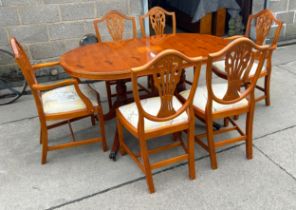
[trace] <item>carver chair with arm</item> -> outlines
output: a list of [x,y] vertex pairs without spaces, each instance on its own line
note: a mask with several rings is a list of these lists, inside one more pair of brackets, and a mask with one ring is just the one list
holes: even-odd
[[[282,27],[282,22],[274,17],[273,13],[269,10],[265,9],[253,15],[250,15],[248,21],[245,36],[249,38],[251,37],[252,26],[255,25],[254,30],[255,28],[255,43],[258,45],[264,45],[267,38],[271,40],[269,45],[270,49],[268,52],[266,62],[258,78],[264,78],[264,87],[260,87],[257,83],[256,88],[264,93],[262,96],[256,97],[256,102],[258,101],[265,100],[266,107],[271,104],[270,99],[270,93],[272,66],[272,53],[277,47],[278,40],[279,40]],[[224,61],[218,61],[213,64],[213,71],[219,76],[223,78],[227,78],[224,69]],[[250,77],[254,77],[254,74],[258,65],[258,59],[256,59],[250,72]],[[234,40],[242,36],[236,36],[228,38],[230,40]],[[245,84],[246,87],[249,84]]]
[[[195,179],[194,152],[194,115],[192,107],[192,102],[195,90],[195,88],[190,92],[188,100],[182,105],[180,101],[174,96],[175,90],[180,78],[182,70],[186,65],[194,66],[195,70],[193,87],[196,87],[200,71],[201,64],[203,60],[201,57],[197,58],[189,58],[177,51],[173,50],[166,50],[157,55],[152,61],[145,65],[137,68],[132,68],[132,83],[135,102],[127,105],[122,106],[117,109],[117,126],[120,145],[120,150],[123,154],[127,152],[136,163],[146,176],[147,183],[150,193],[155,192],[152,176],[152,170],[166,166],[181,161],[188,161],[189,173],[190,179]],[[138,78],[145,75],[151,75],[154,79],[154,84],[158,91],[159,96],[140,100],[137,83]],[[158,137],[170,134],[174,134],[186,130],[188,134],[187,147],[180,136],[174,143],[149,150],[147,145],[149,140]],[[154,163],[150,163],[149,156],[165,150],[172,149],[181,145],[186,153],[184,154]],[[123,127],[127,129],[131,134],[137,138],[140,148],[139,154],[135,154],[127,145],[123,137]]]
[[[200,119],[206,123],[206,133],[197,135],[195,137],[196,142],[210,154],[211,166],[213,169],[217,169],[216,148],[242,141],[246,142],[246,153],[247,159],[251,159],[253,155],[252,149],[253,133],[253,124],[255,104],[254,91],[256,84],[261,72],[269,46],[262,47],[257,45],[247,38],[239,38],[234,41],[217,53],[213,53],[208,56],[206,78],[206,86],[197,87],[193,103],[195,115]],[[225,64],[225,71],[227,74],[227,83],[213,83],[212,80],[212,64],[223,57]],[[230,117],[238,114],[246,114],[246,131],[244,132]],[[224,127],[216,131],[213,130],[213,121],[218,119],[224,119],[230,122],[233,126]],[[239,136],[217,141],[216,143],[213,136],[233,131],[237,131]],[[249,74],[256,59],[258,60],[258,64],[254,73],[254,77],[250,78]],[[180,93],[181,97],[187,99],[189,95],[189,89]],[[246,83],[247,81],[249,85],[246,89],[241,88],[242,84]],[[202,139],[206,137],[207,139],[207,145]]]
[[[32,91],[34,98],[40,122],[40,143],[42,143],[42,154],[41,163],[45,165],[48,151],[56,150],[88,144],[102,142],[103,151],[107,150],[105,135],[104,121],[100,101],[99,94],[89,86],[85,84],[79,84],[77,79],[68,79],[54,83],[46,84],[39,84],[36,79],[35,72],[42,68],[51,67],[59,65],[59,62],[52,62],[33,65],[30,62],[25,52],[22,47],[15,38],[11,38],[11,46],[17,63],[22,71],[23,74]],[[98,118],[101,137],[97,137],[83,140],[76,140],[74,134],[71,124],[70,122],[91,116],[92,123],[94,126],[96,117]],[[48,130],[68,123],[73,140],[72,142],[55,145],[48,145]],[[51,125],[47,123],[52,122]]]

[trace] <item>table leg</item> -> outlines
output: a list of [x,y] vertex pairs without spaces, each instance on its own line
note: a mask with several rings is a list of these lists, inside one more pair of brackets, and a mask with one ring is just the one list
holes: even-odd
[[111,151],[109,155],[109,157],[111,160],[116,161],[116,156],[119,149],[119,143],[118,134],[117,127],[115,133],[112,147]]
[[[126,104],[127,100],[127,92],[126,81],[124,80],[118,80],[116,85],[117,99],[113,105],[114,113],[114,117],[115,115],[115,109],[124,104]],[[110,153],[109,158],[115,161],[116,160],[116,156],[119,149],[119,141],[118,136],[117,129],[116,129],[114,138],[113,143],[112,149]]]
[[115,102],[113,104],[109,109],[108,113],[104,114],[104,120],[110,120],[115,118],[116,111],[116,107],[117,108],[122,105],[126,103],[127,99],[127,93],[126,80],[118,80],[116,83],[116,92],[117,98]]

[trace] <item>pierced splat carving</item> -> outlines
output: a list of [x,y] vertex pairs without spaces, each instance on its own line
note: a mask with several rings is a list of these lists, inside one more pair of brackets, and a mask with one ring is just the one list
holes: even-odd
[[120,16],[116,14],[111,14],[111,15],[107,17],[106,21],[106,25],[109,33],[112,38],[114,41],[118,41],[123,39],[123,37],[125,26],[125,19]]
[[253,56],[255,52],[252,51],[252,46],[248,44],[242,44],[234,47],[229,51],[226,53],[225,58],[225,70],[227,74],[228,82],[228,88],[226,93],[222,99],[227,101],[236,99],[240,97],[239,92],[242,85],[243,84],[249,80],[249,74],[251,70],[254,60],[254,56]]
[[245,35],[246,37],[250,37],[251,33],[252,22],[253,23],[255,23],[256,40],[256,44],[262,45],[269,34],[271,27],[275,28],[274,29],[274,34],[270,37],[271,39],[271,45],[272,47],[276,47],[279,39],[281,30],[283,25],[281,21],[275,18],[272,12],[273,11],[267,10],[269,9],[264,9],[256,14],[250,15],[248,21],[247,27]]
[[132,37],[135,38],[137,37],[137,34],[135,17],[129,16],[127,16],[115,10],[111,10],[105,15],[101,18],[97,19],[94,20],[93,23],[96,33],[97,38],[99,42],[102,42],[102,40],[99,28],[99,24],[106,24],[107,29],[113,41],[116,41],[123,40],[123,36],[125,31],[125,23],[129,20],[132,24]]
[[160,7],[152,7],[145,15],[141,16],[140,17],[140,25],[143,36],[145,36],[145,30],[144,23],[144,19],[148,17],[150,21],[151,26],[153,29],[156,35],[161,35],[165,33],[166,21],[167,16],[171,16],[172,20],[172,33],[175,34],[176,32],[176,20],[175,13],[173,12],[169,12]]
[[166,22],[166,20],[165,13],[163,11],[159,10],[153,10],[152,12],[151,10],[150,19],[151,25],[154,30],[156,35],[159,35],[164,34],[164,30]]
[[173,98],[176,87],[180,79],[182,73],[182,69],[183,59],[174,55],[170,55],[163,58],[153,65],[152,69],[157,69],[158,71],[159,72],[153,74],[153,77],[154,85],[157,89],[160,97],[161,99],[161,107],[157,116],[160,117],[166,117],[175,113],[176,112],[173,107]]
[[269,33],[270,30],[273,23],[273,20],[268,16],[262,15],[258,17],[257,16],[256,23],[256,44],[262,45],[264,42],[266,38]]

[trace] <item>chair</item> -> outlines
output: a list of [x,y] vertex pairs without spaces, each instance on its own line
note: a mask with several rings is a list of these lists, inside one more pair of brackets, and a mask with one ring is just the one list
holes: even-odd
[[175,34],[176,32],[176,20],[175,13],[173,12],[169,12],[160,7],[153,7],[145,14],[139,17],[140,26],[142,35],[144,37],[146,36],[144,23],[146,18],[148,17],[150,21],[150,24],[156,35],[161,35],[165,33],[166,21],[166,16],[171,16],[172,26],[172,34]]
[[[132,25],[132,38],[137,38],[137,34],[135,17],[129,16],[127,16],[115,10],[111,10],[113,11],[110,11],[101,18],[97,19],[94,20],[93,23],[96,33],[97,38],[99,42],[102,42],[102,39],[101,34],[99,28],[99,24],[101,24],[105,23],[107,28],[107,30],[111,37],[113,41],[119,41],[124,39],[125,25],[125,21],[130,21]],[[105,81],[108,100],[109,109],[111,110],[112,108],[112,98],[117,96],[117,94],[113,94],[111,90],[112,85],[116,85],[118,81],[114,80],[110,80],[112,81]],[[125,84],[125,82],[129,81],[128,79],[126,80],[120,81],[120,82]],[[141,86],[143,90],[147,90],[142,86]]]
[[[246,155],[247,159],[252,159],[253,154],[252,149],[252,144],[253,122],[255,105],[254,91],[256,83],[260,75],[268,50],[268,46],[262,47],[255,44],[247,38],[238,38],[219,52],[208,55],[206,78],[206,86],[202,86],[197,88],[193,102],[194,110],[196,117],[197,117],[206,123],[206,133],[197,135],[195,137],[196,142],[210,154],[211,166],[213,169],[217,169],[216,148],[241,141],[246,141]],[[215,84],[212,83],[212,63],[224,57],[225,67],[225,71],[227,75],[227,83]],[[246,120],[246,131],[244,132],[231,118],[231,116],[245,113],[247,115]],[[237,131],[240,135],[236,137],[215,142],[213,136],[232,131]],[[213,121],[218,119],[225,119],[225,121],[230,122],[234,126],[228,126],[224,127],[219,130],[213,131]],[[249,74],[252,68],[255,59],[258,59],[258,64],[252,79],[249,78]],[[185,100],[189,98],[190,90],[187,90],[180,93],[180,96]],[[242,91],[241,89],[241,85],[247,82],[249,83],[248,87]],[[205,136],[207,139],[207,144],[202,141]]]
[[[182,69],[185,65],[195,66],[196,71],[194,76],[195,80],[193,86],[196,88],[201,66],[202,58],[196,58],[192,59],[187,57],[179,52],[174,50],[166,50],[157,55],[154,60],[143,66],[132,69],[132,83],[135,102],[127,105],[122,106],[117,109],[117,127],[120,145],[120,150],[122,154],[128,153],[136,163],[146,176],[147,183],[150,193],[155,192],[152,176],[152,170],[174,163],[186,160],[188,162],[190,179],[195,179],[194,152],[194,116],[192,108],[192,101],[195,91],[194,87],[190,93],[188,100],[182,105],[178,99],[174,95],[175,89],[181,75]],[[178,134],[184,130],[188,130],[188,148],[184,145],[180,135],[177,141],[171,144],[148,150],[147,146],[147,142],[153,138],[170,134]],[[140,100],[137,82],[138,77],[151,74],[154,79],[154,84],[158,91],[159,96]],[[150,163],[149,159],[149,155],[157,153],[165,150],[174,148],[182,145],[186,153],[181,155],[154,163]],[[128,147],[123,138],[123,127],[125,128],[138,139],[140,147],[139,155],[136,154]]]
[[[105,137],[104,119],[103,118],[99,95],[95,90],[86,85],[79,84],[76,79],[68,79],[54,83],[46,84],[39,84],[36,79],[35,72],[42,68],[52,67],[60,64],[58,62],[40,63],[32,66],[25,52],[22,47],[15,38],[11,38],[11,46],[17,63],[22,71],[23,74],[32,91],[37,109],[41,126],[40,133],[40,143],[42,143],[42,156],[41,163],[45,165],[48,151],[56,150],[88,144],[102,142],[102,147],[103,151],[107,151],[107,145]],[[92,124],[95,125],[95,118],[98,117],[101,137],[99,137],[83,140],[76,140],[71,126],[71,122],[81,119],[87,117],[91,117]],[[73,140],[72,142],[55,145],[48,145],[48,130],[65,124],[68,124]],[[52,122],[49,126],[48,122]]]
[[[260,90],[260,91],[264,92],[264,95],[256,98],[256,102],[258,101],[265,100],[266,107],[270,105],[270,85],[272,66],[272,52],[277,48],[277,44],[279,39],[282,27],[282,22],[274,17],[271,11],[267,9],[265,9],[256,14],[249,16],[245,37],[251,37],[251,28],[254,22],[255,24],[255,33],[256,37],[255,40],[256,44],[261,45],[265,43],[266,37],[267,39],[272,28],[275,28],[274,31],[270,46],[270,50],[267,58],[265,66],[260,74],[259,78],[265,78],[264,84],[264,88],[256,84],[256,89]],[[224,71],[224,61],[219,61],[213,64],[213,69],[218,76],[219,76],[225,79],[226,75]],[[253,77],[259,62],[254,62],[254,66],[250,72],[250,77]],[[240,36],[229,37],[230,40],[235,39]]]
[[[160,35],[165,34],[165,31],[167,16],[171,16],[172,26],[172,34],[176,34],[176,19],[175,12],[169,12],[160,7],[156,6],[156,7],[151,8],[147,13],[139,17],[140,26],[141,30],[142,37],[146,37],[145,26],[145,18],[149,18],[149,22],[155,34],[156,35]],[[148,88],[152,88],[152,94],[154,94],[155,89],[154,91],[152,84],[153,84],[152,77],[148,77]]]

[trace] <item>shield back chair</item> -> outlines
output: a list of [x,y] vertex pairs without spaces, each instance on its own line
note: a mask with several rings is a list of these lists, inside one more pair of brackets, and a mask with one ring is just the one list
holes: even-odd
[[[23,74],[32,91],[34,98],[40,122],[40,143],[42,143],[42,154],[41,163],[45,165],[48,151],[56,150],[88,144],[102,142],[102,147],[103,151],[107,151],[107,146],[105,136],[105,132],[103,115],[100,103],[99,95],[96,91],[86,84],[79,84],[77,79],[68,79],[54,83],[48,84],[39,84],[36,79],[35,74],[39,69],[51,67],[59,65],[59,62],[51,62],[32,65],[22,47],[15,38],[11,38],[11,46],[17,63],[22,71]],[[93,126],[95,123],[95,118],[97,117],[99,121],[99,126],[101,137],[92,138],[83,140],[76,140],[71,126],[71,122],[81,119],[87,117],[91,117]],[[55,145],[48,145],[48,130],[65,124],[68,124],[73,140],[72,142]]]
[[[117,41],[124,40],[125,30],[126,30],[125,23],[130,22],[132,27],[131,28],[131,38],[137,38],[137,34],[135,17],[131,16],[127,16],[115,10],[112,10],[105,14],[102,18],[98,18],[93,21],[93,24],[95,29],[98,42],[102,42],[102,38],[99,27],[100,24],[105,24],[107,28],[107,30],[113,41]],[[110,111],[112,108],[112,99],[113,97],[117,97],[117,93],[112,93],[111,88],[113,85],[117,85],[118,81],[114,80],[110,80],[112,81],[107,81],[105,82],[107,94],[107,98]],[[146,88],[139,84],[141,87],[141,91],[144,91],[149,92]],[[122,80],[118,82],[125,83],[130,80]],[[129,93],[133,93],[130,91],[126,92]]]
[[[246,141],[246,155],[247,159],[252,159],[252,144],[253,122],[255,105],[254,90],[262,69],[266,56],[268,50],[268,46],[259,46],[257,45],[247,38],[238,38],[219,52],[208,55],[206,78],[206,86],[197,87],[193,102],[194,110],[196,117],[200,119],[206,123],[206,133],[197,135],[195,137],[196,142],[210,154],[211,166],[213,169],[217,169],[216,148],[241,141]],[[227,74],[227,83],[215,84],[212,83],[212,64],[223,57],[225,64],[225,71]],[[230,117],[238,114],[246,114],[246,131],[244,132],[235,121]],[[227,119],[233,126],[224,127],[219,130],[213,131],[213,121],[219,119]],[[217,142],[214,141],[214,136],[220,134],[237,131],[239,136],[227,139],[221,140]],[[258,60],[258,64],[252,79],[249,78],[249,73],[251,70],[256,59]],[[189,89],[180,93],[181,97],[187,99],[189,95]],[[246,82],[250,83],[246,90],[240,86]],[[201,140],[206,137],[207,139],[207,144]]]
[[[258,45],[264,45],[267,38],[271,38],[270,48],[269,52],[267,56],[266,63],[261,73],[260,74],[259,78],[264,78],[264,88],[256,84],[256,88],[264,93],[262,96],[256,97],[256,102],[258,101],[265,100],[266,107],[271,104],[270,99],[270,87],[272,68],[272,53],[277,47],[278,40],[279,40],[282,27],[282,22],[274,17],[273,13],[269,9],[265,9],[256,14],[249,16],[245,37],[251,37],[252,26],[255,25],[255,43]],[[224,61],[219,61],[213,64],[213,69],[216,74],[222,78],[226,78],[226,75],[224,71]],[[256,61],[250,73],[250,77],[254,77],[255,71],[258,65],[258,61]],[[235,39],[240,36],[229,37],[230,40]]]
[[145,27],[145,18],[149,18],[149,22],[155,34],[156,35],[160,35],[165,34],[166,23],[167,21],[167,16],[169,16],[171,17],[172,27],[172,34],[175,34],[176,32],[176,19],[175,12],[169,12],[160,7],[153,7],[145,14],[139,17],[140,26],[142,35],[142,37],[145,37],[146,36]]
[[[152,176],[152,170],[182,161],[188,161],[189,173],[190,179],[195,179],[194,152],[194,115],[192,107],[192,102],[195,89],[190,92],[188,100],[182,105],[180,101],[174,95],[175,90],[180,78],[184,65],[194,66],[195,70],[193,87],[196,87],[203,59],[201,57],[197,58],[189,58],[177,51],[173,50],[166,50],[157,55],[152,61],[145,65],[137,68],[132,68],[132,83],[135,102],[127,105],[122,106],[117,109],[117,127],[120,145],[120,150],[122,154],[128,153],[136,163],[146,176],[146,180],[150,194],[155,191]],[[183,142],[181,137],[174,143],[148,150],[147,142],[153,138],[184,131],[186,129],[188,133],[188,138],[187,147]],[[158,91],[159,96],[140,100],[137,83],[138,77],[150,75],[154,78],[154,84]],[[183,147],[185,154],[174,157],[151,164],[148,156],[162,151],[174,148],[179,146]],[[123,127],[127,129],[132,135],[136,137],[139,143],[140,153],[136,154],[128,147],[123,138]]]
[[[145,19],[148,18],[149,20],[149,24],[150,28],[152,28],[155,35],[161,35],[166,33],[165,29],[166,27],[167,17],[171,17],[172,29],[172,34],[176,34],[176,17],[175,12],[171,12],[167,11],[161,7],[156,6],[156,7],[151,8],[147,13],[141,16],[139,16],[139,19],[142,37],[146,37],[147,36],[145,30]],[[153,85],[152,77],[148,77],[148,88],[151,88],[152,95],[156,93],[153,93],[158,91],[153,89]]]

